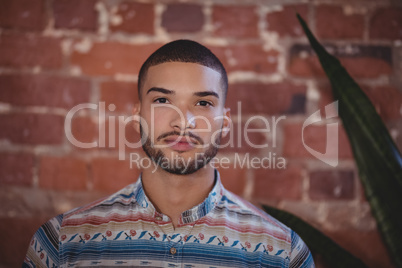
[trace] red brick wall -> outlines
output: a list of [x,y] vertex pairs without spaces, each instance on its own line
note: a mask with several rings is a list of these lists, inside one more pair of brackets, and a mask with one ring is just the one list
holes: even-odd
[[[136,98],[137,74],[141,64],[150,53],[163,43],[180,38],[194,39],[210,47],[221,59],[228,71],[230,86],[227,104],[233,109],[235,129],[244,127],[249,116],[260,115],[272,123],[272,118],[287,117],[276,125],[275,138],[269,133],[249,132],[248,136],[254,144],[269,143],[269,148],[253,148],[236,132],[233,140],[243,142],[242,147],[226,148],[219,155],[235,159],[235,154],[260,158],[272,153],[286,160],[286,169],[261,169],[248,168],[220,169],[224,184],[231,190],[253,202],[271,204],[295,213],[325,232],[372,267],[392,267],[379,235],[361,186],[346,135],[340,127],[339,138],[339,163],[337,167],[330,166],[313,157],[302,144],[302,125],[306,118],[317,110],[333,101],[329,85],[296,20],[294,11],[298,11],[307,21],[313,31],[344,64],[373,102],[398,144],[402,149],[402,5],[392,1],[359,0],[349,1],[303,1],[291,0],[282,5],[277,1],[206,1],[150,0],[146,1],[100,0],[0,0],[0,267],[19,267],[33,231],[48,218],[112,192],[136,180],[140,170],[130,169],[128,154],[141,150],[126,148],[124,161],[118,160],[117,140],[109,138],[110,125],[117,125],[117,116],[129,115]],[[72,134],[83,143],[106,139],[105,148],[82,149],[72,145],[66,138],[64,120],[69,110],[80,103],[115,104],[115,109],[106,109],[106,119],[102,122],[97,110],[87,109],[78,113],[72,120]],[[304,142],[316,151],[324,152],[326,143],[326,124],[307,127],[304,132]],[[139,137],[128,125],[122,132],[134,143]],[[256,120],[249,125],[261,126],[262,121]],[[237,100],[242,100],[241,112],[237,106]],[[318,259],[319,267],[326,266]]]

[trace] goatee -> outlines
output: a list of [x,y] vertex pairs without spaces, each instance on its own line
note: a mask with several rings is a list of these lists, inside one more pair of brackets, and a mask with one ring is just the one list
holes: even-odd
[[[222,131],[217,135],[214,142],[210,144],[204,153],[196,153],[194,159],[190,159],[186,160],[180,154],[176,155],[175,159],[170,159],[159,149],[155,148],[155,145],[151,142],[150,138],[146,136],[142,129],[142,127],[140,124],[140,132],[142,143],[142,147],[147,156],[156,164],[164,170],[172,174],[181,175],[188,175],[193,173],[204,167],[206,165],[216,156],[221,141]],[[171,132],[160,135],[157,140],[168,136],[175,135],[180,136],[180,132]],[[200,138],[193,135],[187,135],[198,140],[201,144],[203,142]]]

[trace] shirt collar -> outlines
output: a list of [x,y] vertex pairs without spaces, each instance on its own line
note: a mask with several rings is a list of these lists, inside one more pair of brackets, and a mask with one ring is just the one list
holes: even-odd
[[[215,208],[218,203],[222,200],[223,192],[224,189],[221,183],[219,172],[215,168],[215,184],[213,188],[207,197],[203,202],[196,206],[188,210],[183,212],[179,221],[180,224],[186,224],[194,222],[198,220],[206,215]],[[142,184],[141,173],[134,189],[134,193],[135,199],[138,205],[145,209],[147,213],[155,214],[156,210],[155,208],[146,195]]]

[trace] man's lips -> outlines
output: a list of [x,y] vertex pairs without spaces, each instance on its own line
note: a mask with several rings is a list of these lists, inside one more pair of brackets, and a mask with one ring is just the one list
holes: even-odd
[[194,148],[197,143],[198,142],[194,139],[188,136],[171,136],[167,138],[163,141],[166,143],[174,150],[181,151],[186,151]]
[[165,142],[170,143],[183,143],[196,144],[197,142],[196,140],[188,136],[171,136],[167,138],[166,137]]

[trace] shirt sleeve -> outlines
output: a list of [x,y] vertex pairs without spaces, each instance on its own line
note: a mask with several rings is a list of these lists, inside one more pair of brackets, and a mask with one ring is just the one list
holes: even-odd
[[28,248],[26,256],[22,267],[59,267],[59,236],[61,224],[63,216],[59,215],[42,225],[36,232],[31,240],[30,244]]
[[289,267],[292,268],[315,268],[314,260],[313,259],[310,251],[307,246],[301,238],[292,230],[291,233],[291,240],[292,238],[291,244],[290,263]]

